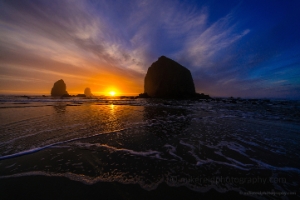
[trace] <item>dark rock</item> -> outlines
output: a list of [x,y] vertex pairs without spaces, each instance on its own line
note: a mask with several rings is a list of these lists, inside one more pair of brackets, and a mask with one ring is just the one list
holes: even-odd
[[90,88],[85,88],[84,93],[86,97],[93,97],[93,93],[92,95],[91,90]]
[[74,97],[74,95],[65,94],[61,96],[61,98],[66,97]]
[[148,94],[146,93],[142,93],[138,95],[138,98],[149,98]]
[[254,102],[258,101],[258,99],[250,99],[247,101]]
[[86,95],[84,94],[77,94],[76,97],[86,97]]
[[193,80],[191,74],[189,70],[178,63],[164,56],[162,56],[149,67],[145,78],[144,89],[144,93],[151,97],[168,98],[180,98],[193,97],[195,94],[195,88]]
[[210,99],[212,98],[208,95],[203,94],[205,93],[198,94],[200,93],[195,93],[194,96],[194,98],[201,99]]
[[69,96],[68,92],[66,90],[66,85],[62,79],[54,83],[54,85],[51,91],[51,96],[58,96],[60,97],[64,95]]
[[230,103],[236,104],[237,102],[237,101],[233,99],[233,100],[230,101]]
[[135,99],[139,97],[131,96],[120,96],[120,99]]

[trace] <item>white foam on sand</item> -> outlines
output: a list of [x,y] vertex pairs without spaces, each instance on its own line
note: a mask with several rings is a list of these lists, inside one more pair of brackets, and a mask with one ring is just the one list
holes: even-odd
[[92,185],[97,183],[98,182],[118,182],[124,184],[138,184],[144,189],[149,191],[154,190],[158,187],[158,185],[165,181],[164,180],[163,178],[162,178],[155,182],[146,182],[140,179],[133,176],[133,177],[124,176],[120,174],[116,175],[113,178],[111,174],[104,175],[95,177],[91,177],[86,175],[67,172],[68,173],[56,173],[40,171],[32,171],[30,172],[25,172],[11,175],[1,176],[0,175],[0,179],[13,178],[28,176],[35,176],[40,175],[38,176],[55,177],[64,177],[69,179],[73,181],[77,181],[83,183],[87,185]]
[[152,150],[144,151],[135,151],[130,149],[122,148],[116,148],[116,147],[105,144],[95,143],[91,144],[89,143],[85,143],[79,142],[75,144],[78,146],[88,148],[94,146],[99,147],[103,147],[115,152],[123,152],[128,153],[132,155],[141,156],[153,156],[157,158],[161,158],[160,156],[161,152]]
[[258,164],[255,166],[261,169],[267,169],[281,171],[289,171],[294,172],[300,174],[300,169],[291,167],[279,167],[271,165],[268,164],[262,161],[252,158],[250,158],[250,159]]
[[[61,127],[57,128],[51,129],[47,129],[40,131],[35,132],[35,133],[23,135],[24,136],[15,137],[14,139],[8,140],[4,142],[1,143],[1,145],[6,144],[13,143],[18,140],[30,137],[43,133],[51,132],[52,131],[56,131],[61,129]],[[64,126],[65,129],[70,128],[81,126],[84,124],[80,123],[77,123],[79,124],[73,124],[68,126]]]
[[104,134],[114,133],[122,131],[127,129],[129,128],[126,128],[117,130],[114,131],[98,133],[93,135],[81,137],[75,138],[68,140],[63,141],[55,143],[54,143],[40,147],[34,148],[16,153],[8,155],[2,156],[0,156],[0,160],[2,160],[16,157],[21,156],[28,154],[34,153],[42,150],[45,149],[58,145],[64,144],[70,142],[76,141],[78,140],[91,138],[97,136]]
[[175,147],[171,145],[167,144],[163,146],[169,149],[167,150],[169,154],[176,158],[177,158],[182,161],[183,160],[182,157],[181,157],[177,155],[176,154],[176,147]]

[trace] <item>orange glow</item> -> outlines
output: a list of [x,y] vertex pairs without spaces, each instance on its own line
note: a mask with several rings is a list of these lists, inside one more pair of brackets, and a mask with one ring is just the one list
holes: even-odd
[[[142,91],[144,90],[143,85],[144,80],[143,79],[143,74],[140,78],[140,74],[136,74],[132,71],[129,76],[122,71],[116,70],[115,71],[112,67],[108,67],[102,70],[101,69],[101,73],[95,73],[89,77],[94,84],[95,85],[87,85],[91,88],[92,92],[92,93],[96,93],[96,95],[102,95],[114,97],[117,96],[123,96],[138,95]],[[113,96],[109,93],[114,90],[115,94],[114,96]]]
[[[92,93],[96,96],[102,96],[102,95],[111,97],[122,96],[133,96],[137,95],[143,91],[143,79],[144,75],[133,71],[125,71],[100,63],[101,64],[83,60],[82,63],[89,67],[90,70],[84,70],[79,67],[75,69],[67,68],[64,64],[56,65],[46,62],[44,63],[47,70],[42,69],[38,71],[36,68],[30,69],[32,68],[25,69],[22,67],[15,67],[9,68],[17,71],[20,70],[24,75],[24,77],[7,77],[8,84],[4,86],[0,84],[0,94],[37,95],[49,95],[55,81],[63,79],[66,84],[66,89],[70,95],[83,94],[86,87],[90,88]],[[35,78],[30,76],[33,74],[39,78],[39,84],[36,84]],[[115,92],[114,96],[110,95],[111,90]],[[32,63],[33,67],[34,66],[39,64]],[[58,68],[62,70],[58,73]],[[59,66],[53,68],[51,66]],[[27,79],[31,81],[23,81]]]
[[111,91],[109,92],[111,96],[115,96],[116,92],[115,91]]

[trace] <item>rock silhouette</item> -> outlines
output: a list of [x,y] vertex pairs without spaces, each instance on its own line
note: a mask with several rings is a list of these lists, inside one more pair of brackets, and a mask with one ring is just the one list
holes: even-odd
[[91,97],[94,95],[91,93],[91,89],[89,88],[85,88],[84,93],[86,97]]
[[145,77],[144,88],[144,93],[151,97],[166,98],[182,98],[191,97],[195,95],[195,88],[193,80],[191,74],[189,70],[178,63],[164,56],[162,56],[149,67],[147,73]]
[[61,97],[64,96],[69,96],[68,92],[66,90],[66,86],[65,82],[61,79],[61,80],[56,81],[53,86],[51,92],[51,96]]

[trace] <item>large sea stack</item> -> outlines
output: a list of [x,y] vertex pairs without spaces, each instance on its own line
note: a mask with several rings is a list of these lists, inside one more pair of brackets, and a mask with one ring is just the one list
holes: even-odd
[[51,96],[61,97],[62,96],[69,96],[68,92],[66,90],[66,86],[65,82],[61,79],[62,80],[59,80],[55,82],[51,91]]
[[162,56],[149,67],[145,78],[144,89],[144,93],[151,97],[166,98],[180,98],[193,97],[195,94],[195,88],[193,80],[191,74],[189,70],[178,63],[164,56]]

